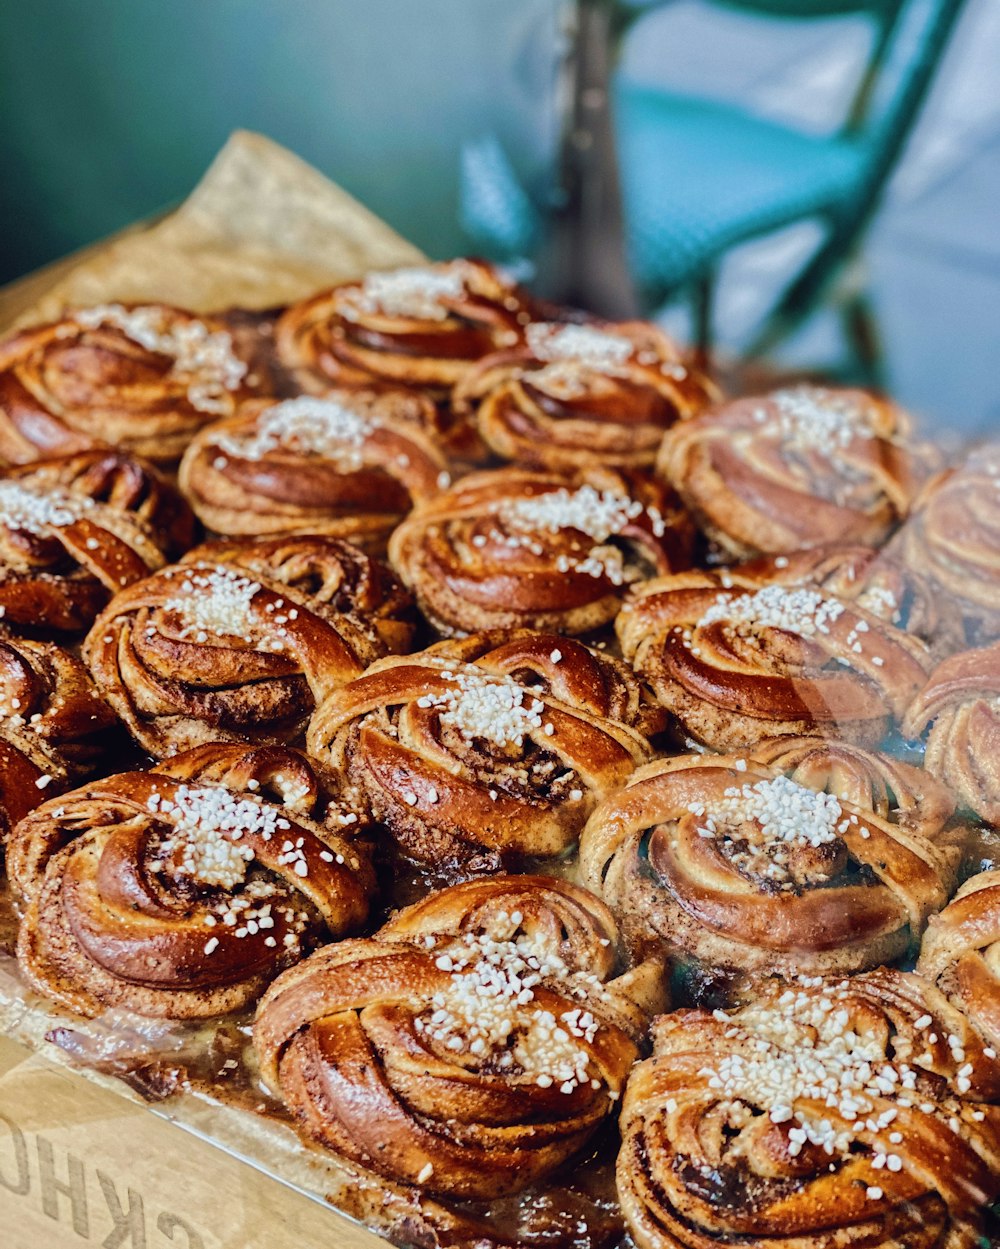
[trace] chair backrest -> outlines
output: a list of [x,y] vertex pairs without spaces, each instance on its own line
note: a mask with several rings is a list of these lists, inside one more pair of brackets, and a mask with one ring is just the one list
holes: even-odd
[[[864,137],[871,155],[869,181],[871,194],[885,181],[918,113],[957,18],[966,0],[709,0],[717,7],[750,12],[769,18],[798,20],[823,19],[855,15],[869,18],[874,32],[869,58],[863,68],[843,128],[845,134]],[[650,9],[660,6],[664,0],[615,0],[619,16],[618,27],[621,31]]]
[[795,18],[830,17],[868,12],[880,17],[884,14],[891,19],[901,7],[906,0],[715,0],[715,2],[733,8],[760,12],[771,16]]

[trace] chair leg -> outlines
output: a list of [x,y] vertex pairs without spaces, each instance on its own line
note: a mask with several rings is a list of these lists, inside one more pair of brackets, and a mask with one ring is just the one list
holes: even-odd
[[866,386],[877,389],[884,389],[884,361],[880,334],[874,308],[868,292],[864,290],[855,290],[841,304],[841,321],[846,341],[857,369],[858,379]]
[[713,348],[713,322],[715,283],[715,273],[708,270],[693,286],[691,305],[696,362],[700,369],[707,371],[711,368]]
[[746,347],[744,353],[747,358],[757,358],[768,354],[796,332],[819,305],[845,264],[850,262],[851,251],[858,243],[858,228],[854,226],[836,229],[791,284],[768,315],[757,335]]

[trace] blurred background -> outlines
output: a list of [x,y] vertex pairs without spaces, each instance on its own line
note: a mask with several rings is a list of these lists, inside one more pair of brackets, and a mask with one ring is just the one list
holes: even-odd
[[942,435],[970,438],[1000,423],[1000,92],[1000,2],[994,0],[388,0],[31,0],[0,0],[0,282],[7,281],[183,199],[234,128],[255,129],[294,149],[437,259],[471,251],[515,265],[549,293],[578,298],[600,311],[654,316],[682,338],[700,341],[747,382],[800,371],[884,385]]

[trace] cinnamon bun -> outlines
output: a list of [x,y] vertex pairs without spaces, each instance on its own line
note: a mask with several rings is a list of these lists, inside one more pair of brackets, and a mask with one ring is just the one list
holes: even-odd
[[434,437],[435,406],[425,397],[403,391],[341,390],[283,401],[255,400],[242,405],[236,416],[208,427],[194,438],[181,462],[179,484],[207,529],[226,535],[260,535],[285,532],[323,533],[352,540],[367,547],[383,547],[389,533],[414,505],[429,499],[450,482],[447,462]]
[[843,1249],[847,1246],[973,1249],[982,1234],[985,1207],[1000,1195],[1000,1070],[964,1017],[919,976],[881,968],[849,980],[813,979],[790,988],[780,984],[736,1012],[680,1011],[656,1021],[653,1056],[634,1068],[623,1105],[617,1179],[622,1210],[638,1249],[699,1249],[736,1243],[779,1249]]
[[988,1044],[994,1057],[1000,1048],[1000,870],[978,873],[963,884],[947,907],[931,919],[923,938],[917,970],[937,985],[970,1020]]
[[727,555],[741,559],[762,553],[778,553],[837,541],[879,545],[908,514],[920,486],[937,461],[929,447],[911,442],[909,418],[894,405],[861,391],[799,386],[757,397],[737,399],[690,421],[681,422],[667,432],[659,455],[658,470],[672,483],[708,537]]
[[117,722],[109,707],[100,699],[84,664],[74,655],[53,643],[0,637],[0,852],[11,829],[27,812],[74,781],[83,777],[103,754],[109,729]]
[[615,624],[624,655],[692,739],[720,750],[736,749],[769,737],[815,733],[841,737],[860,745],[875,746],[893,722],[902,718],[933,665],[926,644],[886,621],[859,598],[841,598],[808,586],[769,585],[744,591],[736,571],[682,573],[634,586]]
[[365,384],[375,381],[401,383],[445,394],[470,371],[475,362],[494,351],[515,346],[522,340],[524,326],[531,318],[531,298],[487,263],[465,259],[367,274],[363,280],[344,283],[291,306],[275,327],[279,358],[305,390],[316,392],[334,384]]
[[282,742],[300,739],[316,705],[338,685],[357,677],[372,660],[408,645],[412,629],[410,599],[387,570],[350,543],[322,536],[289,537],[246,542],[215,542],[195,549],[179,564],[170,566],[117,595],[97,620],[83,648],[98,687],[138,743],[157,759],[212,741]]
[[445,635],[522,626],[579,635],[600,628],[616,616],[626,587],[642,577],[689,567],[693,534],[690,521],[672,494],[649,478],[594,469],[571,479],[515,468],[472,474],[417,509],[397,528],[389,543],[389,558],[435,628]]
[[536,321],[526,326],[524,344],[484,358],[455,389],[455,407],[473,413],[481,435],[494,453],[521,464],[557,472],[597,466],[652,469],[666,427],[698,412],[720,397],[712,382],[685,361],[676,345],[655,326],[642,322],[569,324]]
[[375,880],[357,814],[337,801],[315,766],[303,754],[286,748],[209,745],[183,754],[151,771],[118,774],[43,804],[15,828],[7,865],[25,904],[18,942],[18,960],[33,987],[75,1012],[92,1017],[109,1008],[123,1008],[144,1015],[177,1018],[211,1018],[254,1001],[269,981],[321,941],[358,929],[366,918]]
[[931,580],[905,564],[887,550],[855,545],[831,544],[778,555],[763,556],[729,567],[726,571],[726,580],[748,590],[771,584],[811,587],[845,601],[855,602],[884,621],[926,642],[937,659],[965,646],[962,619],[949,598],[940,594]]
[[89,627],[111,595],[163,566],[169,556],[187,549],[193,540],[194,518],[179,494],[148,465],[114,450],[96,449],[0,471],[0,618],[10,630],[53,636],[79,634]]
[[97,445],[110,444],[162,463],[177,462],[191,436],[209,421],[232,414],[237,400],[249,394],[247,365],[234,353],[231,335],[216,322],[169,306],[107,304],[69,312],[59,321],[22,330],[0,343],[0,461],[18,464],[53,455],[76,452]]
[[970,642],[985,643],[1000,635],[1000,451],[1000,446],[986,446],[974,452],[962,466],[942,474],[926,487],[910,520],[893,541],[893,549],[909,566],[930,579],[940,593],[964,618]]
[[603,796],[620,786],[651,753],[644,731],[652,727],[640,688],[623,664],[578,642],[554,635],[520,631],[509,634],[483,634],[436,646],[415,655],[380,660],[358,679],[333,692],[315,713],[308,734],[309,750],[353,784],[355,801],[367,807],[409,857],[435,867],[466,872],[496,871],[506,862],[561,854],[574,843],[589,813]]
[[643,968],[615,978],[614,924],[605,908],[581,889],[548,877],[486,879],[452,887],[404,912],[373,937],[327,946],[274,983],[260,1004],[253,1036],[265,1082],[279,1092],[309,1136],[364,1167],[431,1192],[461,1198],[491,1198],[522,1190],[574,1155],[610,1114],[621,1093],[647,1018],[661,993],[658,969]]
[[925,766],[951,788],[962,804],[992,824],[1000,824],[1000,642],[951,656],[936,667],[908,710],[903,726],[906,735],[916,738],[929,728],[925,753]]
[[738,981],[741,976],[848,973],[901,957],[918,940],[929,914],[946,905],[958,851],[936,843],[954,808],[945,790],[917,768],[840,743],[800,738],[770,743],[764,758],[691,754],[654,762],[636,772],[623,790],[607,799],[591,817],[581,837],[580,878],[611,905],[631,949],[639,955],[672,953]]

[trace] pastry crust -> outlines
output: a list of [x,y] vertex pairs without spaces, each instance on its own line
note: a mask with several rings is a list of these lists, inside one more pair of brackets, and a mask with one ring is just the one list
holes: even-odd
[[908,566],[886,548],[835,543],[780,555],[762,556],[727,568],[726,579],[747,590],[772,584],[810,587],[846,602],[855,602],[887,623],[925,642],[935,658],[941,658],[964,647],[963,621],[952,600],[938,592],[933,580]]
[[189,549],[194,537],[194,518],[181,497],[151,466],[115,450],[95,449],[0,471],[0,615],[7,629],[58,638],[82,633],[113,594],[165,565],[169,556]]
[[970,1020],[995,1053],[1000,1049],[1000,871],[992,870],[976,874],[963,884],[947,907],[932,918],[924,935],[917,970],[934,983]]
[[276,325],[277,355],[304,389],[315,392],[333,385],[391,382],[447,393],[486,354],[518,344],[531,317],[531,298],[486,262],[465,259],[370,274],[362,280],[344,283],[295,304],[285,312]]
[[911,568],[929,579],[939,592],[964,619],[970,642],[979,644],[991,641],[1000,633],[1000,576],[997,569],[997,554],[1000,549],[1000,495],[997,484],[1000,471],[1000,446],[988,445],[978,449],[960,466],[942,473],[926,486],[907,525],[894,538],[890,549]]
[[321,533],[354,541],[368,549],[383,549],[389,533],[414,505],[430,499],[450,483],[448,462],[436,439],[436,409],[430,400],[412,391],[344,389],[285,401],[253,400],[241,405],[237,416],[211,425],[193,439],[180,466],[179,483],[202,522],[215,533],[233,536],[254,536],[294,532]]
[[837,541],[878,545],[908,515],[919,487],[939,461],[934,451],[911,440],[909,419],[898,407],[863,391],[800,386],[757,397],[736,399],[666,432],[659,456],[657,469],[674,486],[708,537],[728,556],[739,559],[763,553],[779,553]]
[[232,414],[237,400],[250,394],[247,365],[235,355],[231,336],[219,322],[164,305],[108,304],[70,312],[59,321],[22,330],[0,343],[0,461],[16,464],[109,444],[161,463],[176,463],[192,435],[207,422]]
[[117,719],[100,697],[85,666],[75,655],[53,643],[0,637],[0,852],[13,826],[34,807],[92,771],[108,747],[108,733]]
[[121,773],[46,803],[18,825],[9,849],[7,869],[25,904],[17,957],[32,986],[74,1011],[92,1017],[109,1008],[126,1008],[143,1015],[182,1019],[218,1016],[252,1002],[270,980],[325,938],[356,930],[365,920],[375,881],[357,814],[336,801],[315,766],[303,754],[286,748],[210,745],[180,755],[148,772]]
[[742,582],[738,570],[718,572],[697,571],[656,579],[634,587],[615,625],[624,656],[691,738],[720,750],[740,749],[772,737],[817,733],[865,746],[876,746],[892,723],[902,719],[933,665],[927,645],[886,621],[857,599],[843,599],[810,587]]
[[581,839],[580,868],[583,881],[610,904],[635,955],[657,953],[695,962],[705,971],[748,976],[852,973],[895,960],[916,944],[930,914],[945,905],[953,884],[957,851],[943,844],[941,835],[954,807],[946,791],[925,772],[887,757],[819,738],[794,738],[769,742],[760,756],[683,755],[639,768],[622,791],[603,802],[588,822]]
[[615,1108],[649,1013],[662,1000],[662,970],[652,966],[615,978],[614,923],[605,907],[585,891],[552,878],[521,876],[475,881],[449,888],[404,911],[372,937],[330,945],[277,980],[261,1002],[253,1035],[264,1081],[282,1095],[308,1134],[335,1151],[383,1174],[452,1197],[490,1198],[520,1191],[574,1155]]
[[908,736],[917,738],[928,729],[924,765],[951,788],[961,804],[992,824],[1000,823],[1000,642],[986,647],[962,652],[948,658],[935,668],[909,708],[903,727]]
[[981,1038],[939,992],[916,975],[881,969],[850,979],[809,980],[789,989],[780,984],[734,1013],[683,1010],[659,1019],[654,1029],[654,1056],[634,1068],[623,1105],[617,1174],[619,1199],[633,1239],[640,1249],[698,1249],[731,1241],[774,1249],[784,1244],[811,1249],[912,1245],[971,1249],[983,1231],[984,1210],[1000,1194],[1000,1089],[995,1062],[986,1056]]
[[569,472],[586,467],[653,468],[664,431],[677,421],[693,415],[720,398],[720,392],[707,377],[685,361],[680,350],[659,328],[644,322],[607,323],[592,321],[582,324],[535,322],[526,327],[525,344],[484,358],[455,389],[455,408],[473,415],[482,438],[497,455],[528,467]]
[[443,635],[456,635],[494,628],[530,627],[576,635],[591,632],[610,622],[617,613],[627,586],[636,579],[689,566],[693,535],[691,523],[671,492],[647,476],[593,469],[570,478],[515,468],[472,474],[415,511],[394,531],[389,546],[389,560],[413,592],[424,614]]
[[437,868],[465,873],[490,871],[531,858],[561,855],[573,845],[596,802],[622,784],[651,753],[644,731],[657,727],[657,719],[625,665],[575,641],[555,635],[520,631],[482,634],[438,645],[414,655],[379,660],[360,678],[333,692],[314,715],[307,740],[311,753],[351,781],[355,794],[409,857]]
[[157,759],[209,742],[293,742],[301,739],[313,710],[335,687],[358,676],[370,662],[388,652],[407,648],[412,630],[412,602],[386,568],[351,544],[330,537],[295,537],[209,543],[190,552],[181,563],[162,570],[117,595],[99,617],[84,644],[84,655],[99,689],[139,744]]

